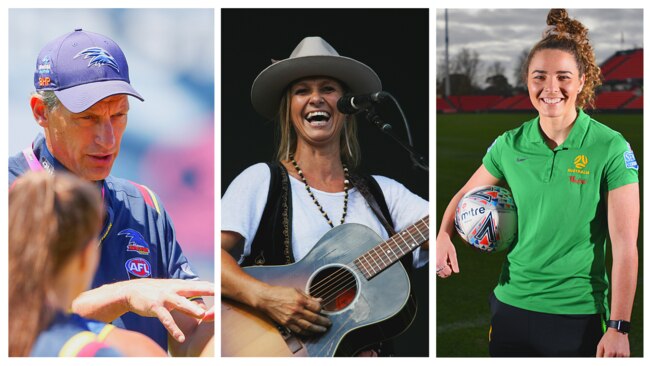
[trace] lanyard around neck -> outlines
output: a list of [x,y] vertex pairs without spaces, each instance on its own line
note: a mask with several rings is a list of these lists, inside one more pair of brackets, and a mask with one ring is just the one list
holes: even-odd
[[30,169],[30,170],[35,171],[43,171],[44,169],[31,148],[28,147],[23,150],[23,154],[26,159],[27,162]]
[[[31,171],[32,171],[38,172],[46,170],[44,168],[37,158],[34,152],[30,147],[24,149],[22,153],[26,159],[26,160]],[[101,191],[102,195],[102,200],[104,200],[105,192],[105,188],[103,184],[102,183],[102,187]]]

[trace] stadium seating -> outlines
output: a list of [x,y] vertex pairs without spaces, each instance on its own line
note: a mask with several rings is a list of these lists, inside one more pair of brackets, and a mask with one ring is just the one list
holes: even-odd
[[509,109],[523,100],[528,98],[528,96],[524,94],[520,94],[503,99],[493,106],[492,106],[491,110],[498,111],[507,110]]
[[528,95],[524,95],[524,98],[521,98],[521,100],[509,108],[511,110],[521,111],[525,111],[534,110],[534,108],[530,99]]
[[613,91],[611,92],[603,92],[597,95],[596,100],[596,108],[602,110],[610,110],[617,109],[621,108],[624,104],[630,101],[636,97],[635,91]]
[[626,104],[623,108],[623,109],[632,110],[639,109],[643,109],[643,96],[638,96],[637,98]]
[[456,112],[456,108],[449,104],[445,99],[441,97],[437,97],[436,102],[436,108],[437,112],[450,113]]
[[623,54],[616,54],[604,62],[601,66],[601,73],[604,77],[605,76],[609,73],[615,68],[627,59],[627,55]]
[[484,111],[489,109],[504,97],[493,95],[473,95],[471,96],[451,96],[450,99],[453,104],[457,107],[459,111],[466,112],[473,112]]
[[601,71],[606,81],[634,79],[643,79],[643,50],[639,49],[631,52],[622,53],[618,53],[613,57],[605,62],[601,68]]

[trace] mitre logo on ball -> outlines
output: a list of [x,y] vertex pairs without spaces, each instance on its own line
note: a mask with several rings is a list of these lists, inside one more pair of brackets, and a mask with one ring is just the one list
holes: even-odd
[[455,226],[459,234],[470,246],[484,252],[497,252],[507,249],[514,242],[517,232],[517,215],[515,203],[510,191],[502,187],[494,186],[482,186],[473,189],[464,195],[457,205],[455,219]]

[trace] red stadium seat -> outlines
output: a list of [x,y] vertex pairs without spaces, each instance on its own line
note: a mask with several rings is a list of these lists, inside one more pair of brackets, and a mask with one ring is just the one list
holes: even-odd
[[630,101],[636,97],[635,91],[613,91],[611,92],[604,92],[597,95],[596,100],[596,108],[602,110],[612,110],[621,108],[624,104]]
[[627,55],[623,54],[615,54],[615,55],[611,57],[607,60],[601,65],[601,72],[604,77],[607,78],[607,74],[609,73],[615,68],[627,59]]
[[441,97],[437,97],[436,102],[436,108],[437,112],[450,113],[456,112],[456,108],[449,104],[445,99]]
[[471,112],[486,111],[503,99],[503,97],[495,95],[475,95],[471,96],[450,96],[451,101],[457,107],[459,111],[466,112]]
[[510,107],[510,110],[525,111],[534,110],[532,103],[529,98],[528,95],[524,95],[524,98],[521,98],[521,100],[515,104]]
[[606,81],[636,79],[643,79],[643,50],[637,50],[629,54],[624,55],[623,61],[617,64],[607,71],[607,73],[603,72]]
[[633,109],[643,109],[643,96],[638,96],[637,98],[626,104],[623,108],[624,109],[632,110]]
[[522,100],[528,98],[528,96],[524,94],[520,94],[522,95],[517,95],[509,97],[503,99],[493,106],[492,106],[491,110],[508,110],[513,106],[517,104]]

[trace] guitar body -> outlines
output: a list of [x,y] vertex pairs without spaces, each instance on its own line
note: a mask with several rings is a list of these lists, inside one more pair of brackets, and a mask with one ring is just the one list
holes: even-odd
[[[356,258],[374,247],[383,240],[369,228],[356,224],[344,224],[329,231],[301,261],[289,265],[249,267],[243,268],[247,273],[260,280],[270,284],[300,289],[313,296],[323,298],[323,311],[333,323],[324,334],[313,337],[301,337],[286,333],[267,317],[242,304],[222,299],[222,335],[222,356],[351,356],[365,346],[396,336],[407,328],[414,318],[416,309],[408,276],[401,263],[397,262],[368,281],[352,263]],[[336,281],[347,284],[343,288],[335,286]]]

